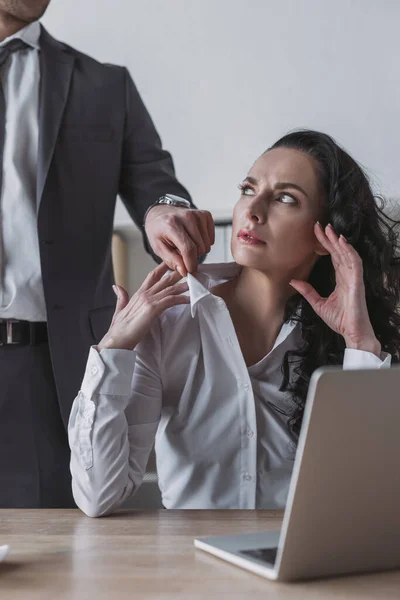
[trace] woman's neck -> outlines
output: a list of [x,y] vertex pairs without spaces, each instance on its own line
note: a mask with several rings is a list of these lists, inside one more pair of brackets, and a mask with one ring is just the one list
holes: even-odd
[[244,267],[237,278],[219,286],[213,290],[215,294],[222,297],[225,301],[229,310],[237,335],[240,346],[247,365],[254,364],[263,358],[272,348],[283,324],[285,307],[287,300],[294,293],[287,282],[277,282],[263,272]]
[[260,324],[270,323],[278,321],[282,322],[286,303],[289,297],[293,294],[293,290],[286,281],[274,281],[271,277],[264,273],[250,268],[244,267],[237,278],[232,282],[231,295],[231,303],[252,320]]

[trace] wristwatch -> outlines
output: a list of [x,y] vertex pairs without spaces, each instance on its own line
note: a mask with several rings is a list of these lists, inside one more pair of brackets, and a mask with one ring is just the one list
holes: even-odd
[[182,197],[175,195],[171,194],[167,194],[162,196],[153,204],[148,208],[144,216],[143,223],[145,223],[148,214],[150,210],[156,206],[161,205],[167,205],[189,209],[192,208],[191,203],[186,199]]

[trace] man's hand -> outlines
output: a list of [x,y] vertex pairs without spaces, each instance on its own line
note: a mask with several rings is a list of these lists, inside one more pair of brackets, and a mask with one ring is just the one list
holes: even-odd
[[198,257],[209,252],[215,240],[214,224],[211,212],[164,205],[160,205],[151,209],[146,217],[145,228],[147,236],[153,250],[168,266],[172,270],[178,271],[182,277],[186,276],[187,272],[191,273],[197,271]]

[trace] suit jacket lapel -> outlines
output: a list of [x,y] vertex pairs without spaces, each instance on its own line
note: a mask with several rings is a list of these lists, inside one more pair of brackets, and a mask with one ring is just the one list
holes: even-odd
[[39,210],[40,203],[54,150],[62,117],[65,109],[69,91],[75,58],[64,45],[52,38],[43,27],[40,40],[40,67],[41,71],[40,92],[39,127],[39,141],[37,183],[37,210]]

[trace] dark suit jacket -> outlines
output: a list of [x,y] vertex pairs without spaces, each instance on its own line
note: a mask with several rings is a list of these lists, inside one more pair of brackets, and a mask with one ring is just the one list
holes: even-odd
[[133,220],[141,227],[146,209],[164,193],[173,193],[190,199],[187,191],[176,179],[170,154],[162,149],[160,140],[150,117],[126,68],[100,63],[51,37],[42,26],[40,61],[41,65],[39,154],[37,188],[37,217],[42,276],[47,309],[50,351],[63,421],[67,424],[72,402],[78,391],[84,372],[89,347],[99,341],[109,327],[115,306],[111,253],[111,239],[116,198],[119,193]]

